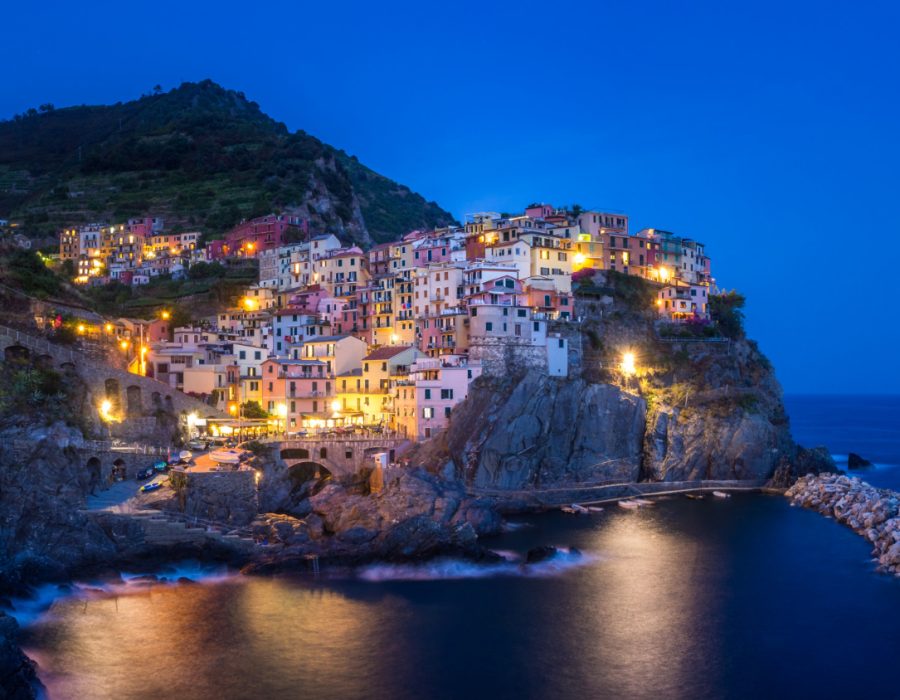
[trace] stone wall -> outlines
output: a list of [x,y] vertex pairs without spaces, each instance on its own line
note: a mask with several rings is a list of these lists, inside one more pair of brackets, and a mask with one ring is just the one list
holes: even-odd
[[259,511],[258,497],[256,483],[256,471],[252,469],[242,469],[238,471],[226,472],[173,472],[171,481],[178,495],[178,502],[182,513],[198,519],[237,526],[247,525],[254,519]]
[[163,410],[174,414],[196,412],[202,417],[226,417],[224,413],[157,380],[131,373],[90,359],[77,349],[64,347],[50,343],[45,339],[0,325],[0,350],[5,351],[9,348],[24,348],[33,359],[50,358],[57,367],[72,366],[87,384],[96,400],[109,398],[124,415]]
[[489,376],[505,376],[511,373],[521,373],[532,369],[547,372],[547,363],[546,348],[505,338],[482,338],[475,342],[471,343],[469,349],[469,362],[480,362],[482,367],[482,373]]

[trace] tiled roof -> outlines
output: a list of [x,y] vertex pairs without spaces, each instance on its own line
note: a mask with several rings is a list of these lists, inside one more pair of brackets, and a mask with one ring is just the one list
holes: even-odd
[[383,360],[392,358],[410,349],[413,346],[384,346],[375,350],[363,358],[365,360]]

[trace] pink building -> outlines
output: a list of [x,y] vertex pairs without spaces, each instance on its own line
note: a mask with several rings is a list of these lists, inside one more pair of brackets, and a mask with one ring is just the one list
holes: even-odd
[[275,359],[271,358],[264,361],[261,366],[261,385],[262,407],[274,417],[282,431],[289,432],[303,428],[318,427],[320,420],[323,426],[329,415],[333,384],[332,378],[327,371],[326,363],[316,360]]
[[555,209],[549,204],[540,203],[542,204],[535,204],[530,206],[525,209],[525,216],[534,219],[545,219],[551,216]]
[[482,373],[479,364],[469,364],[464,358],[456,357],[418,359],[410,368],[408,378],[397,383],[393,390],[394,426],[401,434],[416,440],[429,439],[448,425],[454,407],[466,398],[470,383]]

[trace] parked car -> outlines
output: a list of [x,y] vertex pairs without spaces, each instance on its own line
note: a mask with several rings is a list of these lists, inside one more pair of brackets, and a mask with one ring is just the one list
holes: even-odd
[[144,480],[150,478],[155,475],[155,471],[153,467],[147,467],[137,472],[136,477],[137,480]]

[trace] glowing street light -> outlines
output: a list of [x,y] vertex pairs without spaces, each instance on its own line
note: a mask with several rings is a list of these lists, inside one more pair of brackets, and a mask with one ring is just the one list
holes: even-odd
[[120,343],[120,347],[123,351],[127,351],[130,345],[129,341],[123,339]]
[[661,282],[666,282],[671,275],[670,271],[664,266],[659,266],[659,278]]
[[106,323],[105,326],[105,330],[107,333],[111,333],[113,329],[113,325],[110,323]]
[[80,334],[84,334],[86,330],[86,326],[82,323],[77,324],[77,332]]
[[164,320],[169,320],[171,316],[171,313],[167,310],[163,310],[160,315],[161,319]]
[[116,419],[112,416],[112,402],[108,399],[104,399],[99,406],[99,412],[101,420],[105,422],[110,422]]
[[331,403],[331,407],[332,411],[336,412],[340,411],[342,406],[340,400],[335,399]]
[[573,260],[574,264],[579,267],[583,266],[586,261],[586,257],[583,253],[579,252],[574,255]]
[[632,376],[636,373],[635,360],[635,354],[632,352],[624,352],[622,356],[620,367],[622,373],[626,376]]

